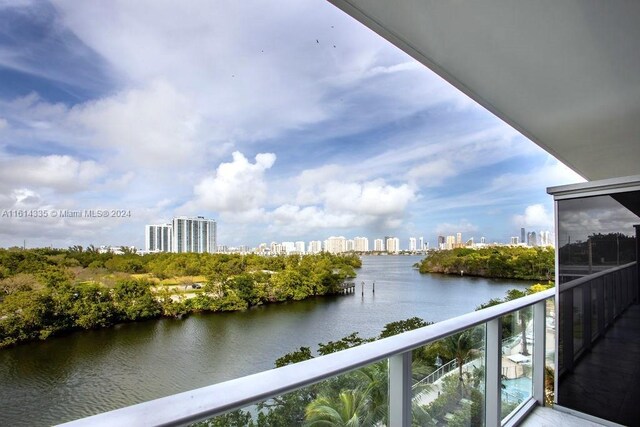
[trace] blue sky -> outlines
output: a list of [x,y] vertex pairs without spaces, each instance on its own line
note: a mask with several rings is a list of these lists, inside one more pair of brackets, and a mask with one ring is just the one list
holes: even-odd
[[28,246],[88,244],[143,245],[144,224],[168,222],[173,215],[203,215],[218,220],[219,244],[235,245],[288,240],[321,240],[331,235],[398,236],[404,247],[409,236],[423,236],[433,244],[437,235],[463,232],[464,238],[485,236],[489,241],[506,241],[521,228],[552,230],[552,203],[544,188],[580,180],[573,172],[410,57],[323,0],[183,2],[157,1],[0,1],[0,209],[130,209],[130,219],[0,218],[0,246],[21,245],[25,239]]

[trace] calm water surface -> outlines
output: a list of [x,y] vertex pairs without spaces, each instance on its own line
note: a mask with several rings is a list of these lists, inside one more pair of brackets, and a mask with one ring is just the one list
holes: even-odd
[[[410,267],[421,259],[414,256],[364,256],[362,268],[358,272],[356,292],[348,296],[321,297],[303,301],[271,305],[242,312],[190,316],[184,320],[166,319],[120,325],[110,329],[80,332],[47,341],[28,344],[0,351],[0,425],[15,426],[31,426],[55,424],[207,385],[272,368],[275,359],[302,346],[316,347],[318,343],[337,339],[356,331],[363,337],[375,337],[386,323],[417,316],[429,321],[439,321],[472,311],[479,304],[495,297],[503,297],[507,289],[528,287],[526,282],[434,275],[422,275]],[[365,293],[361,295],[361,281],[365,281]],[[375,279],[375,295],[371,290]]]

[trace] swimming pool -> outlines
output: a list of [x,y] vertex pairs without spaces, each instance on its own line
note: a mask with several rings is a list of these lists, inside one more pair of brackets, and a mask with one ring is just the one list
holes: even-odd
[[521,402],[532,395],[532,379],[527,377],[520,377],[522,378],[502,380],[503,387],[502,392],[502,400],[511,403],[517,403]]

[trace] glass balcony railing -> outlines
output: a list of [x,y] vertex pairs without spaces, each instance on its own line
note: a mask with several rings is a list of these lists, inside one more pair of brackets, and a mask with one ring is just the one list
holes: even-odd
[[262,416],[262,425],[275,425],[265,418],[273,405],[287,405],[295,426],[332,417],[345,423],[357,419],[360,425],[395,426],[426,425],[479,425],[496,426],[517,421],[537,404],[543,404],[545,396],[545,360],[547,353],[545,342],[549,330],[555,326],[547,317],[549,309],[553,310],[554,289],[546,291],[437,323],[429,326],[321,357],[82,419],[65,424],[72,426],[152,425],[182,425],[204,422],[200,425],[222,425],[233,420],[239,425],[257,425]]
[[572,369],[575,363],[585,351],[589,350],[598,338],[604,334],[606,329],[612,325],[617,317],[631,304],[638,299],[638,283],[636,261],[624,265],[582,277],[560,285],[560,295],[559,302],[560,306],[559,353],[559,374]]

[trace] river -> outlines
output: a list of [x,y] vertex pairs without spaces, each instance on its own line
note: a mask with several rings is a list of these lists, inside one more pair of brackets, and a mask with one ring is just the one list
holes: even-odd
[[[316,348],[318,343],[336,340],[356,331],[363,337],[375,337],[386,323],[415,316],[435,322],[466,313],[489,299],[504,296],[506,290],[513,288],[523,289],[530,285],[526,282],[437,275],[422,275],[411,266],[422,258],[415,256],[365,256],[356,281],[356,292],[350,295],[313,298],[303,301],[262,306],[243,312],[192,315],[183,320],[165,319],[119,325],[108,329],[78,332],[65,336],[0,350],[0,424],[10,426],[34,426],[55,424],[207,385],[272,368],[275,359],[302,346]],[[360,292],[364,281],[364,295]]]

